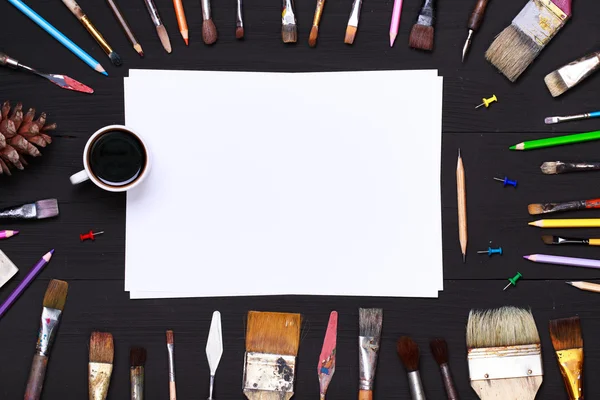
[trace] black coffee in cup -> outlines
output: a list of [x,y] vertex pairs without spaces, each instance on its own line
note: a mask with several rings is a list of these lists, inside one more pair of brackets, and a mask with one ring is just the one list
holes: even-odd
[[89,169],[100,181],[107,185],[116,186],[123,186],[135,181],[143,172],[146,167],[147,157],[143,143],[136,136],[129,132],[121,130],[112,130],[98,136],[89,148]]

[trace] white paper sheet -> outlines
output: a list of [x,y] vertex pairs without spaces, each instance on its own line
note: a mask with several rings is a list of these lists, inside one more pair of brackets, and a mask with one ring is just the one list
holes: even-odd
[[440,182],[442,79],[433,71],[402,71],[290,74],[132,70],[125,83],[126,124],[144,137],[152,151],[153,165],[149,179],[127,195],[126,286],[132,298],[298,294],[433,297],[443,288]]

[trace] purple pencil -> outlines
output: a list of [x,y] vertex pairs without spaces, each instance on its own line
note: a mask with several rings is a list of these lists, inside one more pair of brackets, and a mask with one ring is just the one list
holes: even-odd
[[2,239],[6,239],[18,234],[19,232],[20,231],[12,230],[3,230],[1,231],[0,232],[0,240]]
[[26,276],[24,280],[20,283],[0,307],[0,319],[20,296],[36,277],[47,264],[50,260],[54,252],[54,249],[52,249],[39,260],[36,264],[29,272]]
[[524,258],[537,263],[555,264],[560,265],[579,267],[600,269],[600,260],[579,258],[568,257],[562,256],[557,256],[541,254],[534,254],[523,256]]

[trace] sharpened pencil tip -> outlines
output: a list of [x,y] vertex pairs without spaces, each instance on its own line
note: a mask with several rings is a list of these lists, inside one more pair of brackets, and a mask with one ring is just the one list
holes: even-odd
[[393,47],[396,37],[396,34],[390,33],[390,47]]
[[569,281],[564,282],[569,285],[573,286],[573,282]]
[[108,73],[106,71],[102,71],[104,72],[101,72],[104,76],[108,76]]
[[522,257],[525,259],[530,260],[530,255],[526,255]]

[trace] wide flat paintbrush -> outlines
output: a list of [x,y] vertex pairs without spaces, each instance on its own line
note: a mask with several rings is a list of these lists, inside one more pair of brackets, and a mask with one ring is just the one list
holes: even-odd
[[294,7],[294,0],[283,0],[282,11],[282,37],[283,43],[297,43],[297,24]]
[[553,97],[559,96],[578,84],[600,68],[600,51],[587,55],[560,68],[547,75],[544,79],[548,89]]
[[0,52],[0,66],[5,66],[15,70],[18,69],[26,71],[44,78],[64,89],[90,94],[94,92],[93,89],[65,75],[53,74],[48,74],[42,73],[30,67],[20,63],[18,60],[12,58],[5,54]]
[[559,212],[579,210],[592,209],[596,209],[600,208],[600,199],[591,199],[589,200],[581,200],[557,203],[536,203],[528,205],[528,211],[530,215],[535,215],[552,213]]
[[470,312],[467,325],[466,338],[468,353],[468,362],[471,386],[481,400],[503,399],[534,400],[543,380],[543,368],[540,339],[536,325],[531,311],[513,307],[504,307],[497,309],[478,311],[474,310]]
[[344,43],[352,45],[355,39],[357,31],[360,15],[362,4],[362,0],[353,0],[350,17],[347,24],[347,28],[345,34]]
[[551,162],[544,162],[540,167],[543,174],[559,174],[575,172],[596,171],[600,170],[600,162],[570,162],[555,161]]
[[409,38],[409,47],[429,51],[433,50],[434,38],[434,0],[425,0],[418,17],[417,21],[413,26]]
[[89,378],[88,382],[89,390],[89,400],[105,400],[107,396],[108,391],[113,368],[114,352],[114,344],[112,334],[104,332],[92,332],[90,340],[89,363]]
[[495,39],[488,49],[485,55],[486,59],[502,72],[510,81],[515,82],[519,77],[535,59],[550,41],[560,30],[571,16],[571,0],[529,0],[527,4],[513,20],[511,25],[503,30]]
[[137,347],[132,347],[130,350],[130,387],[131,400],[143,400],[144,398],[145,365],[147,356],[147,352],[145,348]]
[[581,330],[580,317],[573,317],[564,319],[550,320],[549,325],[549,329],[551,338],[565,386],[570,400],[578,400],[584,398],[583,391],[583,364],[584,360],[583,345],[583,340]]
[[42,219],[55,217],[59,215],[58,203],[56,199],[47,199],[45,200],[41,200],[33,203],[10,207],[0,210],[0,219],[15,219],[19,220]]
[[320,400],[325,400],[327,390],[335,371],[337,334],[338,314],[336,311],[331,311],[329,320],[317,368],[318,369],[318,373],[320,388]]
[[412,400],[425,400],[425,395],[420,376],[419,369],[419,357],[420,357],[418,345],[411,337],[403,336],[397,340],[397,352],[408,373],[409,388]]
[[383,310],[376,308],[367,309],[359,308],[359,336],[358,340],[359,348],[359,400],[371,400],[373,397],[373,391],[375,375],[381,338]]
[[43,308],[40,321],[40,326],[35,355],[33,359],[29,377],[25,391],[24,400],[39,400],[41,396],[43,386],[48,362],[51,350],[67,298],[68,286],[67,282],[56,280],[51,280],[49,284],[43,300]]
[[300,340],[301,314],[249,311],[248,316],[246,338],[246,349],[243,376],[243,391],[248,400],[289,400],[293,395],[294,389],[296,361]]
[[595,246],[600,246],[600,238],[580,238],[566,237],[547,235],[543,235],[542,240],[545,244],[550,245],[554,245],[573,244]]
[[459,398],[455,383],[454,383],[449,365],[448,343],[443,339],[435,339],[430,341],[430,348],[435,359],[440,368],[441,373],[448,400],[459,400]]

